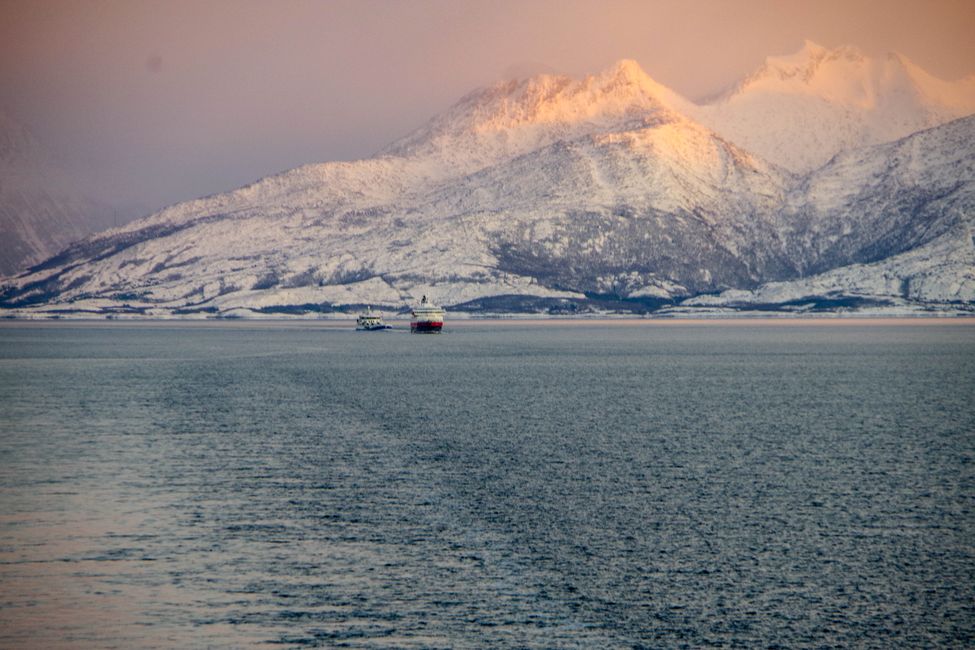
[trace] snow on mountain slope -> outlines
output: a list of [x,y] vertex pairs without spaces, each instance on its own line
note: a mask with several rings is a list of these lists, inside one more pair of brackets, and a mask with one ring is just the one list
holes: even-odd
[[719,294],[694,297],[683,302],[686,307],[780,308],[786,304],[799,311],[825,300],[838,304],[857,305],[856,301],[899,307],[915,305],[922,309],[931,309],[927,305],[975,303],[975,236],[970,225],[948,233],[923,246],[875,263],[850,265],[798,280],[767,283],[753,290],[732,289]]
[[803,270],[814,275],[786,282],[770,282],[752,291],[731,289],[716,296],[701,296],[685,301],[688,306],[735,306],[801,302],[817,296],[850,297],[928,303],[975,303],[975,115],[909,136],[897,142],[842,154],[812,175],[800,186],[801,194],[792,195],[790,238],[793,257],[806,253]]
[[651,79],[635,61],[623,60],[601,73],[578,80],[563,76],[541,75],[522,80],[504,82],[469,94],[450,109],[413,133],[387,147],[381,155],[432,158],[453,172],[469,173],[562,140],[572,140],[587,134],[618,130],[629,124],[651,119],[672,119],[672,112],[682,112],[690,104],[676,93]]
[[822,165],[839,152],[894,140],[918,131],[975,113],[975,75],[953,82],[937,79],[900,55],[891,53],[882,58],[870,58],[850,46],[829,50],[807,40],[802,49],[793,55],[768,58],[763,66],[728,92],[705,104],[688,108],[688,114],[745,149],[796,172],[808,172]]
[[[810,175],[804,186],[804,206],[796,208],[796,246],[809,253],[807,272],[819,272],[855,261],[873,262],[919,246],[973,218],[975,182],[975,115],[942,126],[922,131],[895,142],[840,154],[827,165]],[[858,234],[870,232],[874,239],[866,248]]]
[[11,275],[57,252],[67,244],[81,238],[93,230],[89,224],[103,218],[106,209],[76,192],[67,189],[55,179],[45,162],[37,141],[25,127],[0,111],[0,276]]
[[[630,61],[579,82],[546,75],[477,92],[371,160],[310,165],[269,177],[235,191],[175,205],[139,222],[86,239],[7,283],[0,292],[0,305],[21,315],[71,313],[171,315],[327,312],[369,303],[399,310],[424,294],[454,309],[553,308],[584,304],[645,304],[731,289],[752,290],[770,282],[791,282],[844,267],[870,269],[890,258],[898,269],[921,268],[906,256],[951,248],[955,266],[923,266],[912,283],[918,297],[965,296],[964,247],[972,213],[973,118],[965,119],[892,143],[848,152],[813,174],[795,175],[756,156],[684,115],[692,109],[647,77]],[[919,289],[942,281],[961,278],[958,291]]]
[[0,271],[0,277],[12,275],[51,255],[70,242],[81,239],[86,231],[79,225],[80,217],[86,209],[74,199],[57,195],[36,187],[9,187],[11,176],[7,175],[0,184]]
[[601,74],[578,80],[545,74],[525,80],[508,82],[475,91],[410,135],[390,145],[374,158],[352,162],[312,164],[271,176],[234,191],[177,204],[123,230],[133,232],[148,225],[174,224],[208,215],[231,214],[258,205],[272,205],[283,211],[300,208],[337,209],[342,206],[362,207],[392,202],[407,195],[425,192],[433,186],[535,150],[552,143],[647,122],[676,119],[671,106],[682,107],[687,103],[676,94],[650,79],[634,61],[621,61]]
[[721,286],[748,286],[765,277],[789,272],[789,262],[783,258],[775,207],[783,201],[788,177],[683,117],[672,121],[647,124],[633,130],[589,136],[555,144],[475,174],[431,197],[431,206],[441,213],[461,216],[477,226],[488,240],[499,270],[531,277],[548,286],[570,287],[579,292],[625,296],[640,292],[650,295],[686,294]]
[[[682,285],[712,288],[733,285],[727,274],[752,286],[761,276],[733,262],[734,270],[701,271],[702,260],[656,268],[652,253],[639,252],[647,240],[676,259],[703,239],[730,261],[740,252],[726,250],[735,243],[756,258],[746,233],[758,228],[774,237],[775,228],[766,224],[771,206],[781,200],[783,179],[778,172],[675,113],[640,122],[637,129],[565,140],[450,182],[417,181],[409,175],[422,161],[388,156],[344,168],[353,177],[339,177],[332,166],[309,166],[231,193],[174,207],[138,224],[86,241],[22,277],[7,299],[20,306],[52,299],[78,307],[80,301],[115,299],[147,309],[231,309],[307,303],[403,305],[424,293],[451,306],[497,295],[526,294],[542,298],[581,298],[584,291],[611,290],[616,274],[626,274],[627,290],[663,288],[686,294]],[[552,270],[575,257],[577,244],[585,248],[575,271],[565,274]],[[620,260],[601,260],[613,249],[626,252],[639,262],[633,269]],[[526,267],[524,244],[548,246]],[[765,217],[739,226],[729,211]],[[558,238],[565,238],[571,250],[559,252]],[[575,214],[594,215],[574,224]],[[532,240],[543,229],[552,237]],[[340,178],[334,187],[325,181]]]

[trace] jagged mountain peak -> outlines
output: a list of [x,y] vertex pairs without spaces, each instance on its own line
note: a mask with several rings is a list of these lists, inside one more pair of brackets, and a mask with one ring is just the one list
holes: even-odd
[[605,69],[593,78],[596,83],[603,91],[621,89],[628,87],[634,93],[649,97],[653,97],[666,104],[672,91],[655,81],[646,73],[638,62],[632,59],[621,59]]
[[465,97],[448,114],[454,116],[457,112],[474,117],[481,128],[510,128],[526,124],[563,123],[567,124],[603,118],[613,118],[630,113],[669,108],[679,96],[647,75],[636,61],[624,58],[599,73],[578,79],[563,75],[540,74],[525,79],[504,81]]
[[846,45],[834,48],[827,48],[809,40],[805,40],[803,46],[796,52],[786,55],[769,56],[759,68],[744,78],[729,91],[719,96],[710,103],[733,102],[757,93],[818,95],[831,102],[860,105],[877,95],[878,88],[885,84],[889,85],[892,78],[898,76],[895,69],[903,66],[906,59],[897,53],[881,59],[872,59],[855,47]]
[[871,110],[893,103],[940,107],[948,106],[956,110],[950,119],[975,111],[975,78],[971,77],[952,82],[938,79],[900,53],[890,52],[881,57],[870,57],[856,47],[847,45],[829,49],[807,39],[801,48],[792,54],[767,57],[763,65],[743,79],[728,91],[706,103],[714,104],[750,101],[755,95],[800,95],[813,96],[829,103]]
[[578,79],[563,75],[541,74],[527,78],[503,81],[468,94],[453,106],[416,131],[383,150],[381,155],[449,157],[450,168],[470,171],[560,140],[584,136],[594,132],[623,128],[651,117],[658,120],[683,120],[684,99],[647,75],[636,61],[623,59],[597,74]]
[[765,58],[765,68],[783,75],[790,75],[797,74],[804,75],[813,73],[825,62],[844,60],[852,63],[861,62],[867,58],[857,47],[846,45],[833,48],[828,48],[806,38],[801,48],[794,53],[783,55],[772,55]]
[[607,68],[603,73],[605,75],[627,78],[637,80],[642,80],[648,77],[638,62],[633,59],[625,58],[619,60]]
[[936,78],[901,54],[872,57],[851,46],[828,48],[807,40],[797,52],[789,55],[768,57],[763,65],[727,92],[700,106],[691,106],[688,112],[694,118],[740,146],[794,172],[805,173],[821,166],[842,151],[895,140],[915,132],[975,113],[975,78],[947,81]]

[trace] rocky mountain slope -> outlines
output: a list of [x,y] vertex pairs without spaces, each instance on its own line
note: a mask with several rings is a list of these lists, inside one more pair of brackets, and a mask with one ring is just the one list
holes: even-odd
[[[598,310],[644,311],[701,309],[876,304],[964,308],[974,302],[971,274],[975,118],[961,119],[893,142],[850,150],[815,171],[793,171],[742,146],[749,129],[715,128],[733,112],[704,114],[763,84],[761,74],[715,103],[697,107],[648,78],[635,63],[623,61],[602,74],[577,80],[544,75],[475,92],[422,128],[368,160],[305,166],[224,194],[176,205],[139,222],[86,239],[5,283],[0,300],[8,315],[107,314],[248,316],[262,314],[349,311],[367,303],[398,311],[425,294],[456,312],[519,311],[559,313]],[[881,118],[863,119],[858,144],[882,137]],[[964,95],[965,81],[942,96],[944,107]],[[918,124],[937,119],[926,109],[911,114]],[[801,126],[828,133],[829,120]],[[820,103],[824,91],[817,85],[811,101]]]
[[[686,301],[688,306],[725,306],[739,308],[774,305],[808,306],[821,299],[881,304],[928,306],[936,304],[971,305],[975,302],[975,115],[910,136],[896,142],[842,154],[812,175],[802,184],[803,196],[789,208],[796,228],[793,241],[798,253],[807,253],[810,263],[798,280],[767,283],[753,290],[728,290],[716,296],[702,296]],[[873,234],[869,241],[857,235],[864,231]]]

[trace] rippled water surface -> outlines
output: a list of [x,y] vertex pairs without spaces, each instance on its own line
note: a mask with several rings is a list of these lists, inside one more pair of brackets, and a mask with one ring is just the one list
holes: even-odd
[[440,336],[412,336],[401,331],[366,334],[321,324],[12,324],[0,326],[0,647],[236,647],[253,645],[454,648],[850,647],[961,647],[975,642],[975,326],[954,324],[633,323],[455,324]]

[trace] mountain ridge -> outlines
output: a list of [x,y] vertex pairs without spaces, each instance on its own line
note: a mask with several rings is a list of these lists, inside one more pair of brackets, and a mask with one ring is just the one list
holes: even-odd
[[703,104],[692,106],[689,115],[746,149],[794,172],[806,173],[818,168],[843,151],[895,140],[915,132],[975,113],[975,75],[952,82],[937,79],[900,54],[892,53],[880,58],[869,57],[850,45],[830,50],[807,40],[799,52],[781,57],[768,57],[765,63],[725,93]]
[[[680,306],[710,308],[761,300],[762,287],[822,276],[846,267],[868,265],[946,245],[964,261],[965,228],[970,229],[974,121],[965,118],[887,149],[879,144],[837,154],[815,171],[795,172],[766,159],[690,114],[696,109],[649,78],[635,62],[625,61],[579,81],[547,74],[475,91],[371,160],[308,165],[265,178],[234,191],[175,205],[136,223],[85,240],[6,283],[0,302],[9,312],[21,315],[71,313],[243,316],[268,313],[339,312],[367,303],[400,310],[423,293],[457,310],[521,309],[571,312],[589,308],[641,311]],[[897,300],[970,302],[964,267],[944,271],[960,278],[962,290],[896,291]],[[922,182],[945,191],[939,197],[919,186]]]

